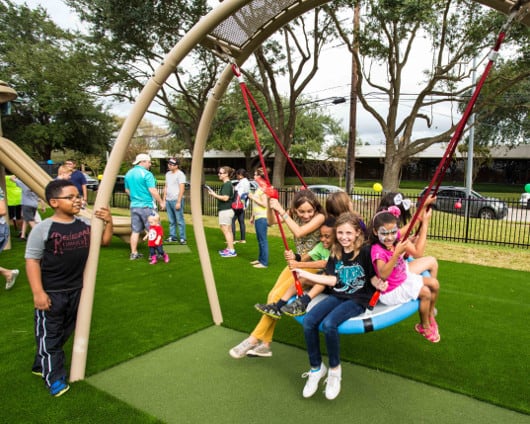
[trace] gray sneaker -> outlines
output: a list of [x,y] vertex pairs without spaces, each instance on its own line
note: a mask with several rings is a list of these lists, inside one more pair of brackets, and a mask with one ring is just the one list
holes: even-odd
[[13,269],[15,270],[11,270],[11,277],[7,279],[6,280],[5,290],[10,290],[14,285],[19,274],[19,270],[17,269]]
[[130,256],[130,260],[134,260],[143,258],[143,254],[139,253],[131,253]]
[[238,359],[245,357],[248,351],[256,347],[257,346],[256,344],[252,344],[248,339],[246,339],[230,350],[229,353],[233,358]]
[[250,357],[272,357],[272,353],[271,348],[262,343],[249,350],[246,355]]
[[254,305],[255,309],[259,311],[259,312],[272,318],[277,320],[281,318],[282,314],[280,310],[277,307],[275,303],[270,303],[272,304],[256,304]]
[[303,304],[300,298],[298,298],[294,300],[294,301],[287,305],[285,305],[280,308],[281,312],[289,316],[295,317],[298,316],[304,315],[306,312],[307,306]]

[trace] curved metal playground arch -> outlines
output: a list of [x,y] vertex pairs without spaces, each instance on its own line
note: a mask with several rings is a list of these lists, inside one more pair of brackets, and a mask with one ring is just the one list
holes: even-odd
[[[214,49],[231,57],[238,66],[242,65],[260,44],[284,25],[304,13],[326,3],[331,0],[225,0],[199,21],[174,47],[169,53],[142,90],[124,123],[110,155],[94,205],[94,210],[108,204],[120,165],[124,159],[129,143],[141,120],[160,89],[181,62],[195,46],[201,44]],[[210,259],[202,219],[201,191],[202,165],[207,139],[219,102],[233,77],[231,64],[228,64],[219,78],[207,103],[199,124],[193,152],[190,178],[192,221],[200,260],[214,324],[219,325],[223,322]],[[100,247],[98,241],[103,231],[103,221],[96,219],[92,219],[92,240],[89,257],[84,276],[84,287],[81,298],[74,341],[70,377],[71,382],[84,379],[96,276]],[[508,15],[513,3],[504,0],[475,0]],[[522,22],[530,26],[530,16],[526,15]]]

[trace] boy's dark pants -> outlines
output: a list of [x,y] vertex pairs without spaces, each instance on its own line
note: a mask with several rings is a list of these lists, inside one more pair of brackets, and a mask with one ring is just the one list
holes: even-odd
[[34,364],[32,369],[36,372],[41,372],[48,387],[57,380],[63,378],[66,380],[65,359],[63,347],[74,330],[75,326],[81,292],[81,288],[69,291],[61,292],[46,292],[51,300],[51,308],[47,311],[43,311],[35,309],[34,324],[35,322],[35,336],[37,347]]

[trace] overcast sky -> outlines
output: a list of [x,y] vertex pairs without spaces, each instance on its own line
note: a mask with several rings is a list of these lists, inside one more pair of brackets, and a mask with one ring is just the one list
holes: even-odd
[[[307,88],[305,94],[313,98],[322,99],[333,97],[342,97],[349,98],[350,92],[351,70],[351,57],[344,47],[327,47],[319,63],[319,71],[317,75]],[[74,29],[82,29],[82,25],[75,16],[61,0],[15,0],[18,4],[26,3],[29,7],[44,6],[52,20],[62,27]],[[461,117],[451,110],[450,105],[436,107],[425,112],[432,118],[434,124],[431,129],[417,124],[414,138],[418,138],[426,135],[443,131],[450,126],[451,121],[457,121]],[[383,141],[383,136],[377,122],[362,107],[359,102],[357,109],[357,134],[364,142],[379,143]],[[417,81],[421,79],[421,70],[429,68],[430,60],[429,54],[425,54],[430,48],[426,46],[414,55],[407,73],[408,77],[403,86],[403,93],[415,93],[419,90]],[[329,102],[321,102],[330,114],[341,121],[346,130],[349,125],[349,111],[350,107],[348,102],[334,105]],[[125,116],[131,105],[113,105],[113,111],[120,116]],[[408,113],[409,108],[412,103],[405,100],[400,104],[404,114]],[[386,108],[386,104],[373,98],[374,107]],[[148,114],[146,118],[152,120],[158,125],[163,125],[162,121]],[[382,114],[386,116],[383,109]]]

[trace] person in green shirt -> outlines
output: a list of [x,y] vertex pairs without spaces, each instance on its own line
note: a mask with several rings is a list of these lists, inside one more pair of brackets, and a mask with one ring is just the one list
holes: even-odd
[[12,180],[10,175],[5,175],[6,194],[8,210],[8,218],[12,220],[12,223],[15,231],[19,231],[20,234],[22,223],[21,205],[22,199],[22,189]]

